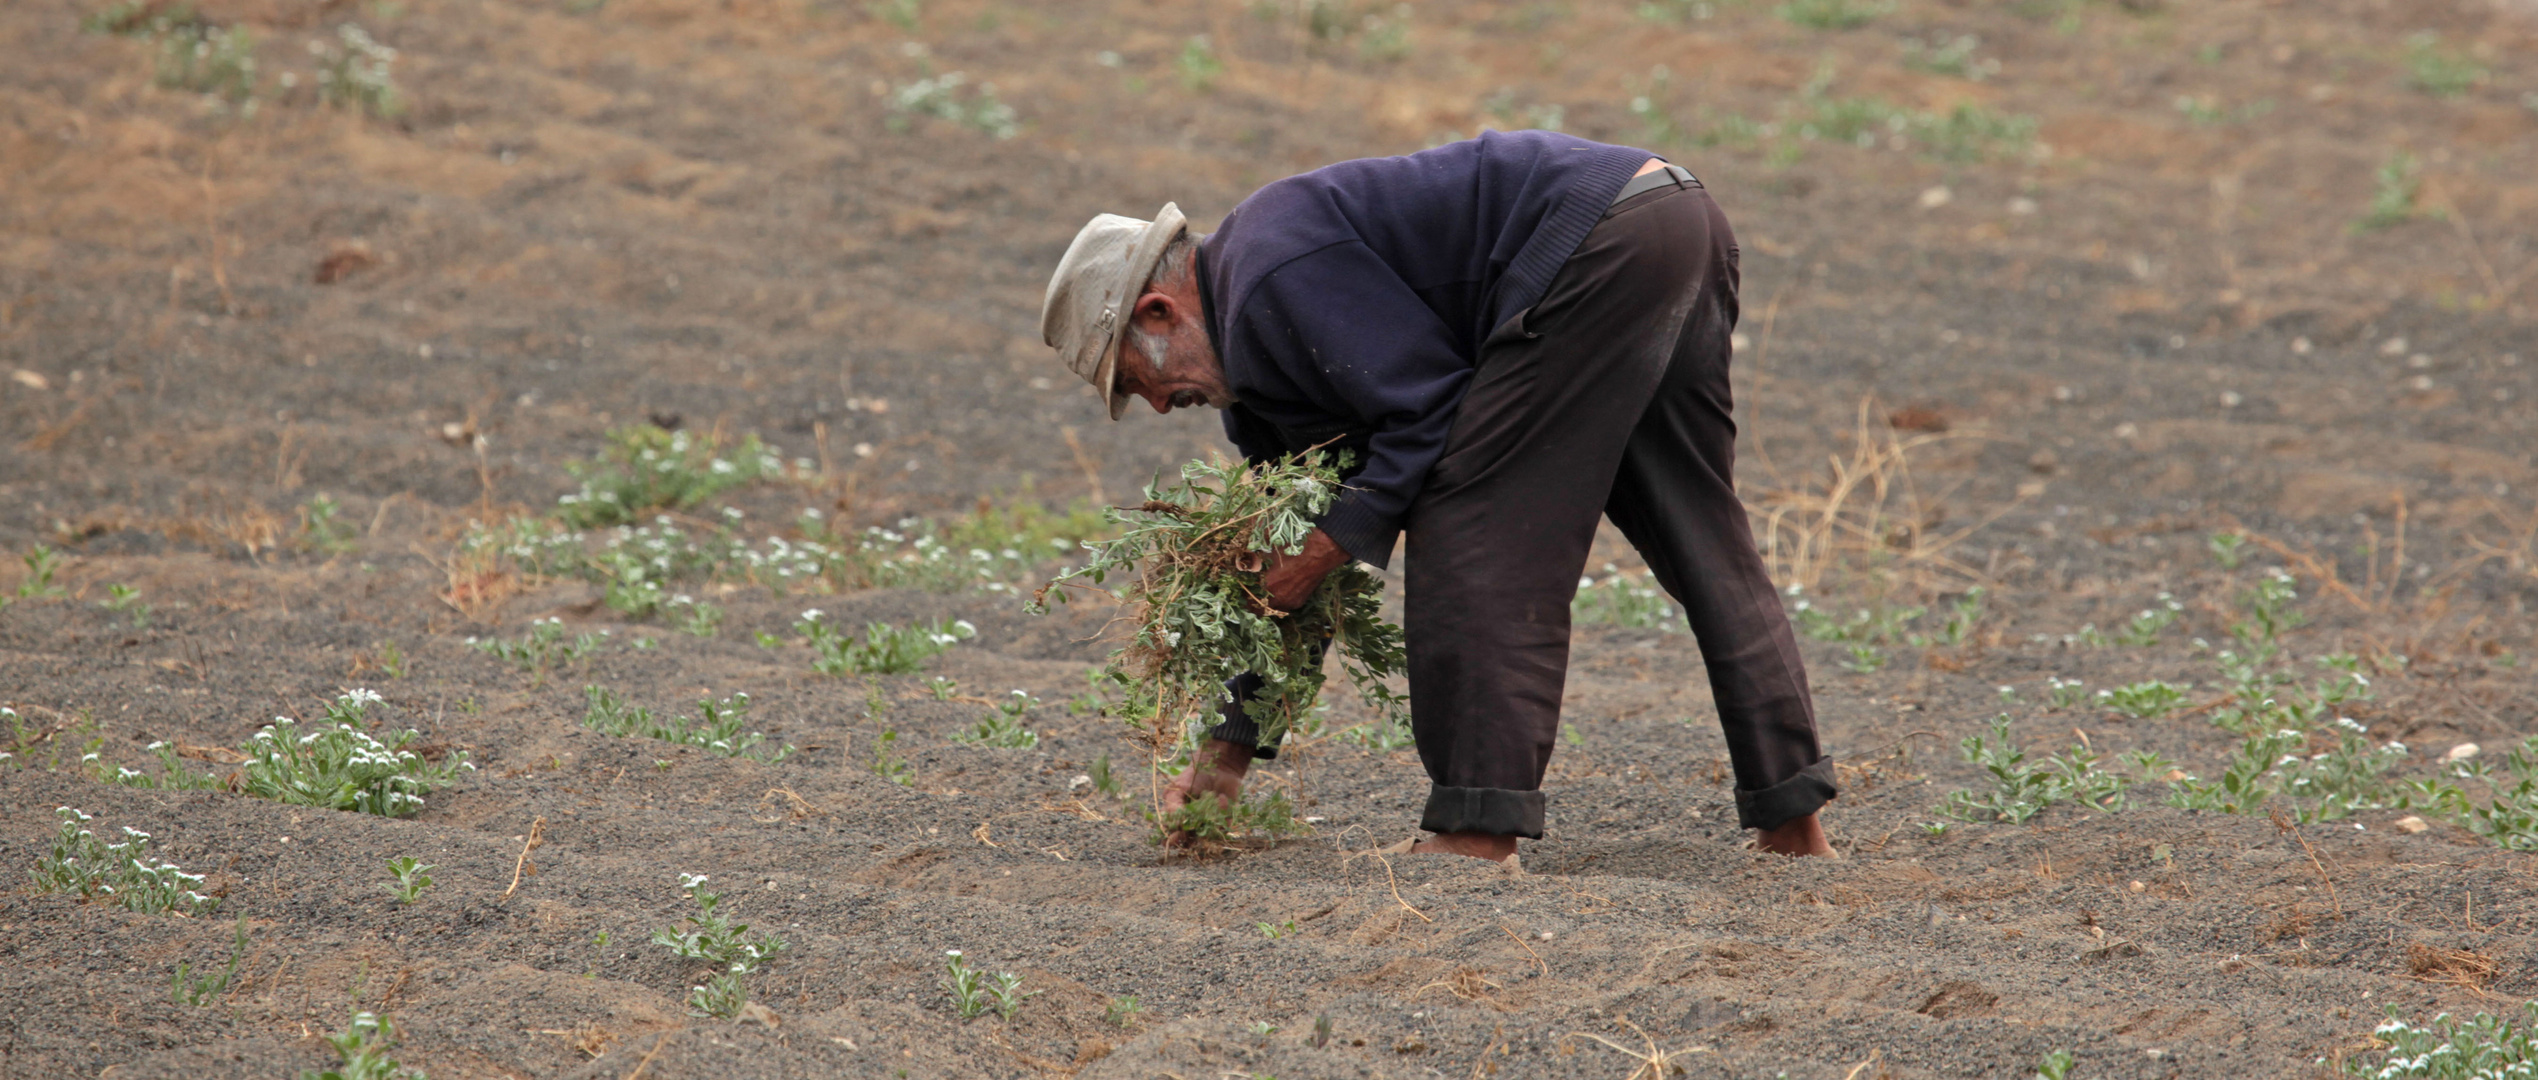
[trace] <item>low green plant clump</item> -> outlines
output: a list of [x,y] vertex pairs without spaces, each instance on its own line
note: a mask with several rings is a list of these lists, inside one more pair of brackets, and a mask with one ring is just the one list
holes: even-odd
[[1603,567],[1605,578],[1582,577],[1572,603],[1572,617],[1575,622],[1674,632],[1682,629],[1674,608],[1649,576],[1628,574],[1609,563]]
[[128,616],[133,629],[138,630],[146,629],[149,625],[152,611],[151,605],[139,601],[140,591],[126,584],[115,583],[108,585],[109,598],[99,604],[104,609]]
[[955,740],[968,745],[992,748],[1015,749],[1029,749],[1038,746],[1039,735],[1024,726],[1023,721],[1031,710],[1043,703],[1025,691],[1017,689],[992,712],[967,731],[955,735]]
[[159,87],[203,93],[235,105],[251,105],[258,86],[254,35],[242,28],[221,27],[205,18],[189,4],[162,5],[142,0],[122,0],[91,13],[81,23],[88,32],[140,39],[151,43],[156,51],[154,80]]
[[[1760,122],[1739,116],[1724,116],[1691,140],[1699,146],[1734,145],[1767,148],[1769,160],[1782,165],[1796,162],[1810,143],[1834,143],[1869,149],[1882,145],[1893,151],[1917,151],[1940,161],[1968,163],[2016,157],[2032,151],[2038,124],[2033,116],[1997,113],[1975,103],[1960,103],[1943,112],[1901,107],[1879,98],[1838,96],[1830,92],[1836,71],[1827,64],[1790,100],[1781,104],[1778,119]],[[1633,101],[1632,108],[1656,142],[1671,141],[1678,134],[1673,121],[1654,97],[1663,83]]]
[[382,118],[392,118],[404,112],[404,100],[394,83],[391,69],[398,55],[397,50],[381,44],[360,26],[348,23],[337,26],[337,43],[312,42],[311,51],[317,63],[316,91],[321,102]]
[[92,779],[121,786],[163,790],[209,790],[224,787],[224,782],[217,776],[195,772],[181,764],[176,746],[165,741],[153,741],[145,749],[157,757],[161,769],[154,775],[139,770],[104,762],[100,750],[90,749],[82,755],[82,762]]
[[195,973],[188,961],[180,960],[177,964],[171,980],[171,1000],[178,1004],[196,1007],[208,1007],[217,1001],[231,986],[249,950],[249,941],[246,918],[242,915],[236,922],[231,953],[226,968]]
[[1816,30],[1847,30],[1863,26],[1892,10],[1892,3],[1857,0],[1789,0],[1772,8],[1774,15],[1791,24]]
[[26,569],[12,595],[0,595],[0,610],[4,610],[16,600],[58,598],[67,591],[54,584],[54,578],[61,565],[62,557],[58,551],[37,543],[19,559]]
[[1132,1027],[1147,1010],[1136,995],[1123,995],[1109,999],[1105,1006],[1104,1021],[1115,1027],[1126,1029]]
[[569,463],[566,469],[580,481],[580,489],[559,499],[555,516],[569,527],[583,529],[630,523],[657,510],[685,511],[710,497],[761,479],[783,476],[785,467],[776,450],[751,433],[728,448],[718,435],[699,436],[686,431],[670,431],[654,425],[635,425],[611,430],[600,461]]
[[2422,183],[2418,159],[2412,154],[2401,150],[2393,152],[2376,171],[2372,196],[2364,215],[2353,223],[2351,231],[2357,233],[2392,227],[2423,217],[2438,217],[2438,211],[2429,211],[2421,207],[2419,200]]
[[789,744],[770,752],[757,749],[767,740],[763,733],[743,730],[751,703],[747,693],[737,693],[721,700],[699,699],[697,719],[685,716],[657,719],[649,709],[628,705],[620,695],[594,684],[585,688],[586,709],[583,726],[615,737],[643,737],[700,748],[722,757],[745,758],[767,764],[779,763],[797,751]]
[[993,83],[981,83],[964,94],[963,88],[970,84],[966,74],[955,71],[921,78],[895,86],[888,95],[886,127],[895,132],[906,132],[920,118],[933,117],[1004,141],[1019,134],[1021,127],[1017,112],[998,98]]
[[969,964],[961,950],[946,950],[946,968],[943,985],[958,1017],[964,1020],[973,1019],[992,1008],[1002,1018],[1009,1021],[1014,1018],[1025,1000],[1040,992],[1023,990],[1023,978],[1010,972],[988,973]]
[[680,874],[680,888],[701,908],[698,914],[687,916],[681,929],[655,931],[650,940],[682,958],[706,961],[717,969],[703,984],[692,987],[688,1004],[691,1014],[729,1020],[737,1017],[748,1001],[745,977],[772,960],[788,946],[780,938],[732,921],[720,911],[721,895],[702,888],[709,879],[706,875]]
[[1977,36],[1966,34],[1950,38],[1936,34],[1926,43],[1918,38],[1907,38],[1903,43],[1903,59],[1907,68],[1979,82],[1999,73],[2002,65],[1997,58],[1980,58],[1975,55],[1982,43]]
[[449,764],[434,765],[407,748],[421,736],[412,728],[382,741],[364,730],[367,707],[382,700],[373,692],[358,689],[346,692],[329,705],[326,721],[303,733],[297,721],[284,716],[258,730],[243,747],[248,759],[242,766],[242,790],[249,795],[298,805],[403,818],[419,811],[428,792],[451,783],[460,771],[474,769],[461,752],[453,752]]
[[1305,833],[1308,827],[1294,815],[1292,802],[1282,793],[1274,792],[1263,797],[1242,799],[1230,804],[1212,793],[1202,793],[1174,811],[1160,815],[1148,814],[1156,827],[1149,837],[1150,843],[1161,844],[1167,836],[1177,833],[1188,835],[1192,846],[1202,851],[1226,848],[1257,835],[1274,841]]
[[2376,1080],[2487,1080],[2538,1075],[2538,1002],[2527,1002],[2517,1011],[2496,1015],[2481,1012],[2464,1020],[2443,1012],[2421,1026],[2408,1022],[2394,1005],[2387,1008],[2385,1020],[2373,1031],[2373,1049],[2342,1061],[2342,1074]]
[[2182,706],[2186,700],[2185,692],[2192,685],[2178,686],[2159,680],[2147,680],[2125,686],[2097,691],[2096,701],[2102,707],[2132,718],[2145,720],[2160,718]]
[[355,1009],[345,1031],[325,1036],[325,1040],[338,1053],[340,1064],[332,1069],[302,1071],[301,1080],[429,1080],[423,1072],[405,1068],[391,1055],[401,1041],[399,1032],[393,1023],[373,1013]]
[[437,867],[433,864],[426,864],[410,856],[399,856],[386,861],[392,879],[380,887],[390,893],[399,905],[411,905],[435,882],[428,872]]
[[839,633],[826,622],[820,609],[805,610],[794,628],[814,652],[812,670],[832,676],[915,673],[927,660],[976,635],[976,627],[964,620],[940,620],[901,628],[878,622],[868,623],[861,639]]
[[124,826],[122,842],[106,843],[85,826],[93,816],[67,806],[57,808],[58,832],[48,851],[39,858],[32,877],[39,892],[72,892],[83,900],[105,900],[139,913],[202,914],[217,907],[219,900],[196,891],[205,879],[150,855],[150,834]]
[[2438,98],[2451,99],[2462,97],[2489,77],[2488,69],[2467,56],[2443,46],[2437,33],[2426,31],[2410,35],[2407,40],[2408,85]]
[[1043,612],[1071,588],[1100,588],[1115,574],[1128,580],[1110,594],[1125,604],[1134,633],[1103,669],[1129,698],[1115,707],[1156,759],[1190,738],[1190,726],[1222,695],[1224,682],[1248,671],[1265,685],[1245,706],[1267,746],[1278,746],[1294,722],[1314,708],[1325,680],[1323,656],[1330,645],[1361,700],[1386,720],[1406,715],[1407,701],[1383,681],[1405,670],[1402,630],[1382,617],[1382,584],[1370,570],[1352,563],[1330,573],[1297,612],[1283,613],[1268,606],[1260,575],[1272,554],[1299,554],[1317,519],[1340,494],[1339,470],[1348,462],[1316,451],[1261,468],[1226,461],[1185,463],[1175,485],[1150,484],[1140,506],[1111,511],[1120,536],[1086,544],[1091,560],[1037,590],[1032,609]]
[[1981,767],[1992,779],[1991,791],[1960,790],[1949,793],[1943,805],[1944,813],[1962,820],[2022,824],[2053,804],[2073,803],[2103,812],[2119,810],[2127,805],[2125,792],[2139,779],[2154,779],[2168,771],[2169,765],[2155,753],[2137,752],[2123,756],[2131,776],[2104,770],[2100,757],[2084,744],[2047,757],[2041,764],[2028,765],[2026,751],[2015,744],[2008,731],[2008,715],[1995,717],[1989,739],[1980,734],[1969,736],[1959,746],[1965,760]]
[[468,637],[464,643],[527,672],[537,673],[542,683],[544,674],[553,667],[578,663],[595,653],[606,631],[597,636],[587,633],[577,634],[568,641],[560,618],[550,617],[533,621],[522,635],[514,639]]

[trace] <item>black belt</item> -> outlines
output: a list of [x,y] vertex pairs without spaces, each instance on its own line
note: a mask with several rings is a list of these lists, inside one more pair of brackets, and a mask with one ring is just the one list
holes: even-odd
[[1617,204],[1641,194],[1664,187],[1690,187],[1697,188],[1702,186],[1695,176],[1687,170],[1677,165],[1667,164],[1661,169],[1636,176],[1625,185],[1611,202]]

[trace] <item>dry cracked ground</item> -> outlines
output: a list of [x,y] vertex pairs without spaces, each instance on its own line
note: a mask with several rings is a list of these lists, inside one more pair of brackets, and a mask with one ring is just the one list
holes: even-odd
[[[2538,727],[2530,658],[2538,414],[2538,14],[2524,0],[2115,2],[1001,3],[976,0],[204,0],[194,6],[18,0],[0,16],[0,399],[0,701],[15,717],[0,777],[0,1075],[273,1078],[331,1066],[354,1009],[395,1024],[398,1061],[437,1077],[2026,1077],[2059,1052],[2085,1077],[2313,1076],[2369,1060],[2381,1017],[2510,1011],[2538,989],[2531,857],[2380,787],[2347,814],[2287,789],[2230,812],[2164,805],[2179,777],[2219,778],[2244,747],[2221,657],[2277,570],[2291,581],[2276,670],[2311,686],[2341,656],[2372,685],[2337,705],[2391,782],[2502,760]],[[1743,484],[1778,573],[1803,587],[1822,728],[1847,785],[1826,816],[1844,859],[1788,862],[1742,848],[1697,648],[1663,627],[1581,623],[1546,836],[1521,873],[1370,852],[1412,828],[1426,780],[1410,752],[1365,739],[1354,701],[1267,771],[1312,831],[1199,860],[1149,846],[1144,765],[1112,721],[1068,707],[1106,651],[1098,605],[1034,619],[1006,591],[676,582],[724,615],[710,635],[620,611],[598,585],[464,556],[469,527],[548,514],[616,428],[646,423],[778,446],[785,473],[693,506],[682,530],[799,543],[801,509],[855,529],[1032,505],[1107,505],[1221,441],[1204,415],[1107,421],[1036,340],[1044,275],[1084,217],[1178,203],[1204,226],[1259,183],[1322,163],[1528,124],[1649,147],[1692,166],[1735,219],[1744,249]],[[237,773],[236,748],[277,715],[312,721],[346,690],[376,691],[370,719],[460,774],[405,819],[106,782],[96,767]],[[2163,755],[2120,809],[2057,804],[2021,824],[1947,817],[1947,794],[1995,788],[1957,749],[1999,714],[2029,754]],[[203,877],[218,909],[156,915],[37,887],[61,805],[152,835],[154,854]],[[742,1023],[690,1014],[707,967],[648,940],[696,911],[684,875],[788,947],[752,975]],[[910,675],[821,675],[793,629],[805,607],[844,627],[964,618],[978,630]],[[742,692],[777,764],[585,727],[587,685],[667,717]],[[1011,1016],[958,1017],[942,986],[947,950],[1030,991]],[[521,640],[544,618],[592,650],[526,670],[469,643]],[[997,750],[956,741],[1018,688],[1037,746]],[[2123,712],[2091,695],[2155,679],[2184,689],[2173,707]],[[432,863],[434,884],[405,905],[382,888],[396,856]],[[232,981],[190,1003],[171,978],[230,966]]]

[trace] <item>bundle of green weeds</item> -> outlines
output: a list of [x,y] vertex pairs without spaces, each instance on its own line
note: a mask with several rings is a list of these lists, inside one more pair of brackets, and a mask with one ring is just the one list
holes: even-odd
[[[1035,612],[1073,587],[1106,592],[1123,603],[1136,632],[1111,658],[1105,675],[1129,693],[1123,713],[1158,759],[1182,741],[1190,727],[1226,698],[1225,682],[1245,672],[1259,675],[1265,686],[1245,705],[1264,746],[1274,747],[1316,701],[1326,679],[1320,653],[1329,645],[1364,702],[1387,724],[1403,722],[1408,702],[1383,681],[1405,670],[1403,631],[1381,616],[1381,581],[1354,562],[1330,573],[1298,611],[1281,613],[1270,605],[1261,574],[1273,554],[1299,554],[1317,519],[1343,491],[1338,470],[1349,463],[1317,451],[1259,467],[1221,460],[1188,462],[1176,486],[1149,485],[1142,505],[1107,512],[1120,531],[1116,538],[1086,543],[1091,561],[1044,586],[1033,598]],[[1127,580],[1121,587],[1100,590],[1114,575]]]

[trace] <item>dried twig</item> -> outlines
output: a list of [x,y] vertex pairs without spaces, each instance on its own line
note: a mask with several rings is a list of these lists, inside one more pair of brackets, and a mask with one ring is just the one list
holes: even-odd
[[668,1038],[674,1032],[664,1031],[653,1046],[630,1073],[626,1075],[625,1080],[639,1080],[642,1074],[649,1064],[660,1051]]
[[516,861],[514,876],[498,902],[506,902],[517,889],[525,873],[534,872],[534,865],[529,858],[530,852],[543,844],[543,831],[546,821],[543,815],[535,818]]
[[1646,1042],[1648,1049],[1644,1052],[1625,1047],[1594,1034],[1573,1032],[1563,1038],[1587,1038],[1636,1059],[1639,1064],[1622,1080],[1640,1080],[1643,1076],[1650,1080],[1661,1080],[1680,1068],[1677,1059],[1700,1053],[1710,1052],[1710,1048],[1697,1046],[1673,1051],[1665,1051],[1637,1025],[1626,1019],[1617,1019],[1617,1023],[1628,1027]]
[[1547,963],[1516,933],[1502,924],[1500,928],[1525,951],[1531,956],[1540,967],[1542,976],[1547,978],[1549,974]]

